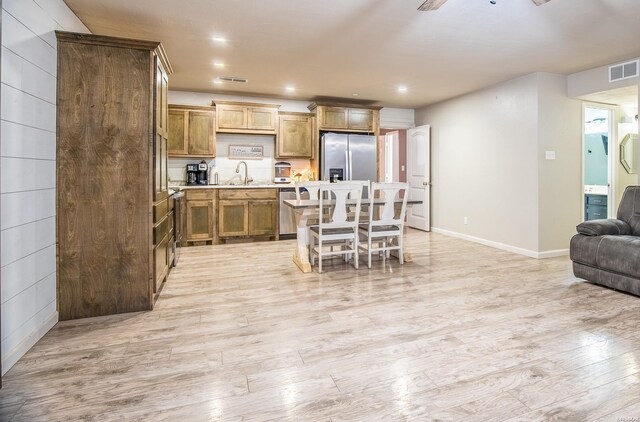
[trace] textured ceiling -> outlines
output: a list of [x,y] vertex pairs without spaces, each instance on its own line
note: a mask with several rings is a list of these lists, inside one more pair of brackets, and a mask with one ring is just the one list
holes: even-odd
[[[236,93],[309,100],[326,97],[362,101],[390,107],[417,108],[525,74],[538,71],[565,74],[640,56],[640,0],[554,0],[538,8],[529,0],[498,0],[495,6],[487,0],[450,0],[435,12],[418,12],[419,0],[64,0],[93,33],[159,41],[163,43],[174,69],[169,82],[171,89],[217,93]],[[216,86],[212,82],[217,75],[248,78],[248,84],[225,83]],[[225,45],[212,41],[213,35],[224,35],[228,40]],[[295,94],[286,94],[284,87],[290,84],[296,87]],[[227,64],[224,69],[214,68],[216,59]],[[400,84],[407,87],[407,93],[398,93]]]

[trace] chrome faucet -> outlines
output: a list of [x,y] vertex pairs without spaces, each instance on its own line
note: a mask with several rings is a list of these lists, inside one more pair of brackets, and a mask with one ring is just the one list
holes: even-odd
[[246,185],[250,182],[251,182],[254,180],[248,176],[248,167],[246,162],[244,161],[240,161],[237,166],[235,171],[236,173],[240,173],[240,165],[244,163],[245,173],[243,180],[243,184]]

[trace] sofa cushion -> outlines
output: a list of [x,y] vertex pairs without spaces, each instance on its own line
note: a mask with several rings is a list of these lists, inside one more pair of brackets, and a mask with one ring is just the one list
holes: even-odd
[[628,223],[632,230],[631,235],[640,236],[640,186],[628,186],[625,190],[618,209],[617,218]]
[[597,266],[602,269],[637,278],[640,278],[640,237],[636,236],[602,236],[601,241],[597,248]]
[[598,247],[604,236],[589,236],[580,234],[573,236],[570,243],[570,260],[590,266],[595,267],[597,266],[597,257]]
[[616,219],[600,219],[598,220],[592,220],[583,222],[576,227],[578,233],[588,236],[611,235],[631,235],[631,227],[624,221]]

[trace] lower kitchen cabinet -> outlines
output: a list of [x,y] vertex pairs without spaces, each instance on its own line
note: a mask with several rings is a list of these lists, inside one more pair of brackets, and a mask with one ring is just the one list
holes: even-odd
[[256,201],[248,202],[249,218],[248,228],[250,236],[275,236],[278,231],[278,203],[275,201],[265,200],[267,201]]
[[206,190],[188,190],[186,193],[186,220],[187,224],[186,237],[186,242],[202,241],[213,242],[215,237],[215,216],[216,192],[211,188]]
[[186,243],[195,242],[225,243],[228,239],[239,238],[266,237],[276,240],[278,236],[278,189],[264,188],[207,188],[203,189],[186,189]]
[[222,238],[230,237],[245,236],[249,235],[248,224],[248,220],[249,212],[248,201],[228,200],[220,200],[218,207],[219,211],[218,230],[218,236]]
[[240,237],[268,237],[276,239],[278,235],[278,189],[225,189],[219,191],[219,203],[218,236],[222,242],[229,238]]

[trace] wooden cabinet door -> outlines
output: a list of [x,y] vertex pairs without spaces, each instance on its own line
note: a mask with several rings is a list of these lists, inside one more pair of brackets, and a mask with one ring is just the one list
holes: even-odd
[[180,156],[188,154],[186,126],[187,120],[185,116],[186,112],[182,110],[169,110],[168,135],[168,155],[173,156],[175,155]]
[[155,106],[156,120],[156,128],[159,133],[166,137],[168,128],[168,76],[161,63],[160,59],[156,57],[156,67],[155,71],[156,77],[155,96],[156,102]]
[[248,126],[248,111],[247,107],[232,105],[216,105],[216,115],[217,129],[246,129]]
[[278,231],[278,205],[277,201],[261,201],[255,200],[249,202],[249,235],[255,236],[268,235],[277,235]]
[[339,107],[323,107],[322,112],[323,128],[332,129],[349,129],[348,120],[348,109]]
[[218,221],[218,237],[247,236],[249,232],[248,228],[249,224],[248,215],[248,201],[219,200],[218,205],[219,218]]
[[248,129],[256,130],[260,130],[275,131],[277,128],[277,110],[273,108],[261,107],[249,107],[248,110]]
[[155,122],[154,151],[154,200],[159,200],[168,196],[168,176],[167,172],[168,162],[167,140],[168,132],[168,104],[167,100],[168,90],[168,76],[161,63],[160,59],[156,55],[155,60],[155,74],[156,80],[154,92],[155,99],[154,114]]
[[373,111],[365,109],[348,109],[348,117],[349,129],[360,130],[373,131]]
[[214,217],[214,202],[210,200],[188,200],[186,208],[187,208],[187,241],[206,241],[213,240],[214,236],[214,228],[213,223]]
[[311,116],[293,115],[279,115],[279,126],[277,140],[277,158],[311,158],[313,153],[312,144],[312,127]]
[[162,200],[168,196],[168,178],[167,169],[168,165],[167,144],[167,138],[156,132],[154,139],[154,149],[153,153],[154,157],[154,166],[153,170],[154,178],[154,201]]
[[165,238],[155,247],[154,252],[154,293],[157,293],[159,288],[165,279],[167,275],[168,270],[169,248],[169,237],[165,235]]
[[188,111],[188,155],[207,156],[215,156],[215,151],[214,138],[215,134],[214,129],[214,112],[198,111]]

